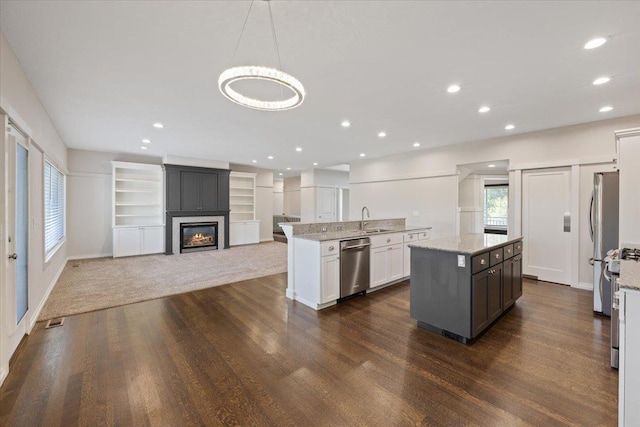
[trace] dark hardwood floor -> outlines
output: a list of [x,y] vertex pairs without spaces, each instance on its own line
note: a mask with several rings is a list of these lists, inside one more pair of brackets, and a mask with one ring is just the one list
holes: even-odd
[[558,285],[525,280],[524,294],[515,307],[475,344],[467,346],[417,327],[409,315],[409,288],[408,281],[319,312],[285,299],[286,274],[278,275],[66,318],[63,327],[45,330],[43,323],[29,336],[0,392],[0,426],[201,425],[457,425],[616,425],[617,413],[617,373],[609,368],[609,320],[591,314],[591,293]]

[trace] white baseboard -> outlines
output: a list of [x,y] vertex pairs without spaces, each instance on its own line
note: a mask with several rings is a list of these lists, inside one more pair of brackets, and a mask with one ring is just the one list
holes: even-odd
[[8,371],[3,369],[4,370],[0,371],[0,385],[1,387],[4,381],[7,377],[8,375]]
[[572,285],[572,287],[586,290],[593,291],[593,284],[591,283],[584,282],[580,282],[576,285]]
[[271,238],[265,239],[260,239],[260,243],[267,242],[275,241],[274,240],[272,236]]
[[27,333],[30,335],[43,308],[51,293],[63,271],[68,261],[68,258],[61,266],[60,268],[49,285],[43,297],[31,316],[29,325]]
[[76,260],[89,259],[100,258],[111,257],[114,255],[111,253],[106,253],[102,254],[95,254],[83,255],[71,256],[67,258],[67,261]]

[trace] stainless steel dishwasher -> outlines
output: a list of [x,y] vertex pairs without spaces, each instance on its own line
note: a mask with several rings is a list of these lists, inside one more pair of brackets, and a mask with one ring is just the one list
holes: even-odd
[[340,298],[342,298],[365,291],[370,287],[370,238],[359,238],[357,239],[346,240],[340,242]]

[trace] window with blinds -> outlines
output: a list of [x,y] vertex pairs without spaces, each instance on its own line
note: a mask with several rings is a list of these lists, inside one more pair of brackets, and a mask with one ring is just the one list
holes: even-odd
[[53,249],[58,245],[65,235],[64,222],[65,208],[65,190],[64,175],[52,164],[45,160],[44,177],[44,202],[45,218],[44,222],[45,230],[45,254],[48,257]]

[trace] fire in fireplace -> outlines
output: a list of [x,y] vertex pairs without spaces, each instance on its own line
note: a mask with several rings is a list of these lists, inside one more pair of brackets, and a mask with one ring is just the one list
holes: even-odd
[[184,223],[180,224],[180,233],[181,237],[180,242],[180,253],[188,252],[217,249],[218,233],[218,222],[201,222],[199,223]]

